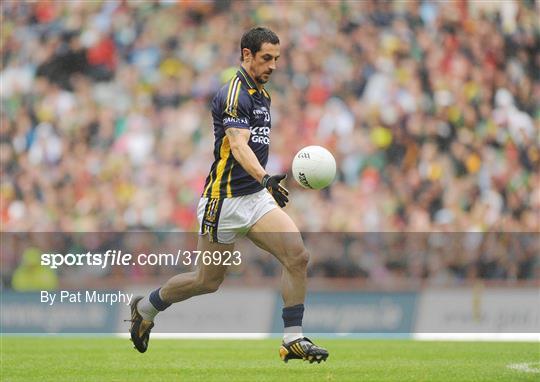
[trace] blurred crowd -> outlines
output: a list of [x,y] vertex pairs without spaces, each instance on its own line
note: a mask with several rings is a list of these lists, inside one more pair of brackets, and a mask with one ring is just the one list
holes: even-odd
[[243,32],[257,23],[274,28],[281,40],[281,60],[268,88],[273,97],[273,127],[269,173],[288,171],[296,150],[311,143],[329,147],[339,162],[339,181],[327,192],[306,192],[289,182],[294,191],[288,211],[305,231],[396,231],[465,230],[538,231],[540,223],[540,147],[540,49],[539,4],[531,1],[498,2],[387,2],[383,1],[311,2],[84,1],[3,2],[2,7],[2,116],[0,138],[2,229],[8,231],[90,231],[144,228],[163,230],[196,230],[195,207],[211,163],[212,133],[209,104],[215,92],[239,64],[239,40]]
[[532,0],[496,2],[466,1],[330,1],[308,2],[213,1],[39,1],[29,2],[8,1],[1,4],[1,32],[0,215],[2,231],[123,231],[128,230],[197,231],[195,208],[212,161],[213,137],[209,103],[217,89],[234,74],[239,64],[241,34],[256,24],[272,28],[281,39],[281,58],[267,88],[272,96],[271,156],[267,167],[268,173],[288,172],[293,155],[304,145],[316,144],[330,148],[338,162],[338,177],[333,186],[323,192],[305,191],[288,178],[292,201],[286,209],[302,231],[325,232],[465,232],[472,231],[536,232],[540,231],[540,2]]

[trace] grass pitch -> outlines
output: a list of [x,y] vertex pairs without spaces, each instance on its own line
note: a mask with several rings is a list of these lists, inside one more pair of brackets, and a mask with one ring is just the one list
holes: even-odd
[[[104,337],[2,337],[1,366],[1,381],[192,381],[372,381],[540,381],[540,343],[476,342],[419,342],[403,340],[360,340],[344,339],[336,340],[322,339],[315,341],[328,348],[330,356],[326,363],[316,364],[292,360],[287,365],[278,358],[279,339],[267,340],[151,340],[148,352],[142,355],[135,351],[127,339]],[[512,369],[511,364],[523,366]]]

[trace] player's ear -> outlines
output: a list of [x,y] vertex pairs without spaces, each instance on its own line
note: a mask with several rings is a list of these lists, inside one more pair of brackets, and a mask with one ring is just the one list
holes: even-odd
[[252,53],[250,49],[248,48],[243,48],[242,51],[243,61],[246,62],[250,62],[252,58]]

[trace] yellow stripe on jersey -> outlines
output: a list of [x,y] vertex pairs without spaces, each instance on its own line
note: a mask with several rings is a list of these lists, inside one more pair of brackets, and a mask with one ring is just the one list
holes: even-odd
[[239,80],[238,86],[237,84],[236,92],[233,104],[233,110],[234,116],[237,116],[238,102],[240,91],[241,82]]
[[[227,137],[224,136],[220,150],[220,158],[218,164],[214,170],[210,172],[210,178],[208,183],[204,190],[203,195],[206,197],[219,197],[219,191],[221,179],[226,165],[227,159],[230,154],[230,148]],[[233,116],[236,116],[237,110],[238,98],[241,83],[237,75],[230,80],[225,105],[225,112]],[[230,180],[231,174],[229,172],[227,188],[227,196],[230,197],[232,196],[230,185]],[[223,156],[226,151],[226,157]],[[214,179],[214,173],[216,176]]]
[[227,106],[229,105],[230,101],[230,97],[232,90],[234,86],[233,85],[237,78],[236,76],[232,78],[229,84],[228,92],[227,94],[226,101],[226,105],[225,110],[227,110]]
[[227,136],[224,136],[222,142],[220,149],[220,159],[216,168],[216,178],[213,183],[211,189],[211,198],[220,198],[220,186],[221,180],[223,176],[224,170],[231,151],[229,141]]
[[237,117],[237,112],[238,98],[240,91],[241,82],[239,78],[235,77],[232,84],[229,87],[229,91],[227,97],[225,108],[225,112],[233,117]]
[[232,197],[231,183],[231,179],[232,171],[234,166],[234,162],[231,164],[227,180],[227,184],[226,188],[227,192],[227,197]]
[[212,184],[213,180],[213,175],[214,171],[212,169],[210,172],[210,178],[208,183],[205,189],[204,190],[203,194],[205,197],[209,197],[208,192]]

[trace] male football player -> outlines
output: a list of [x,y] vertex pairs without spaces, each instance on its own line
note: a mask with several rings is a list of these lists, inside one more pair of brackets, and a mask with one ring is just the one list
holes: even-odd
[[[319,363],[328,357],[328,351],[316,345],[302,334],[302,322],[306,289],[306,271],[309,255],[296,225],[282,209],[288,201],[288,192],[279,182],[285,178],[284,174],[271,176],[265,171],[269,150],[271,124],[270,109],[271,98],[263,85],[269,80],[280,56],[280,46],[278,36],[269,29],[258,27],[245,32],[241,40],[241,65],[235,76],[219,90],[212,103],[212,114],[215,140],[214,153],[215,160],[212,165],[198,207],[198,218],[200,226],[198,250],[205,251],[233,252],[235,240],[244,234],[258,246],[274,255],[283,266],[281,283],[284,306],[282,316],[284,323],[284,334],[279,353],[282,360],[301,359]],[[200,263],[195,271],[174,276],[162,286],[145,297],[137,297],[131,305],[132,322],[130,332],[135,348],[141,353],[147,350],[150,333],[155,315],[173,304],[197,295],[215,292],[223,281],[227,269],[225,265],[205,265]]]

